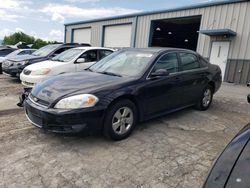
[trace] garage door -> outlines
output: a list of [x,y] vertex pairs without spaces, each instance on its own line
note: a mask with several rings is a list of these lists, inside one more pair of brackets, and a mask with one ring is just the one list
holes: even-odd
[[131,45],[131,44],[132,24],[125,24],[125,25],[107,26],[105,26],[104,37],[104,46],[107,47],[130,47]]
[[73,42],[76,43],[89,43],[90,45],[91,37],[91,28],[87,28],[83,29],[75,29],[74,31],[73,38]]

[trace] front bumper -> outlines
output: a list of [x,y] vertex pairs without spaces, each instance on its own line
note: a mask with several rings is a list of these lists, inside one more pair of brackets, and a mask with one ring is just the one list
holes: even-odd
[[25,101],[24,106],[26,115],[29,121],[34,125],[45,130],[57,133],[78,133],[84,131],[97,131],[102,129],[102,127],[104,116],[104,108],[96,107],[86,109],[70,110],[64,111],[66,110],[50,109],[36,104],[28,98]]
[[2,70],[5,74],[7,74],[13,76],[19,77],[23,69],[23,68],[15,66],[16,67],[4,67],[3,65]]
[[26,75],[23,73],[21,73],[20,78],[20,79],[22,82],[22,84],[26,87],[30,87],[30,88],[34,87],[34,85],[40,82],[41,82],[47,78],[48,78],[48,76],[40,75]]

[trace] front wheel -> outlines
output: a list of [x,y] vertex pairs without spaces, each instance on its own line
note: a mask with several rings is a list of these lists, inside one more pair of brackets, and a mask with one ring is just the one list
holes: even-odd
[[206,110],[209,108],[212,102],[213,98],[213,89],[209,84],[203,91],[202,95],[199,100],[197,104],[196,103],[196,108],[199,110],[205,111]]
[[132,132],[136,124],[137,118],[137,111],[135,105],[129,100],[121,100],[116,103],[110,108],[109,108],[107,113],[106,116],[104,124],[104,135],[109,138],[113,140],[121,140],[127,138]]

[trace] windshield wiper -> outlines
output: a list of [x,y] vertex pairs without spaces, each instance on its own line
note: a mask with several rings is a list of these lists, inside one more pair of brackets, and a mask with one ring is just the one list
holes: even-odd
[[122,77],[122,75],[110,72],[104,71],[103,72],[99,72],[97,73],[109,75],[112,76]]

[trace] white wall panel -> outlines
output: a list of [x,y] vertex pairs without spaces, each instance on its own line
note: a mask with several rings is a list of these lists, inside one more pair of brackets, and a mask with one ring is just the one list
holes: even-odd
[[84,28],[82,29],[74,29],[73,36],[73,42],[76,43],[89,43],[90,45],[91,41],[91,28]]
[[106,26],[104,28],[104,46],[107,47],[129,47],[131,46],[132,28],[132,24],[126,24],[122,25],[118,25]]

